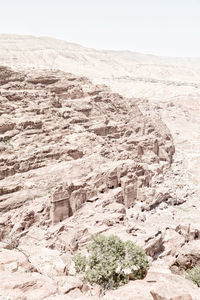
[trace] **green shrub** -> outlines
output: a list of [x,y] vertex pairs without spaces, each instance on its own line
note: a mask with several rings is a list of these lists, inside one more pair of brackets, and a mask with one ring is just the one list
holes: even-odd
[[82,254],[76,254],[78,255],[74,256],[73,260],[75,264],[75,269],[77,273],[81,273],[85,271],[86,267],[87,260],[86,257],[81,255]]
[[186,278],[192,280],[199,288],[200,286],[200,266],[196,266],[190,270],[187,271],[187,275]]
[[73,259],[75,265],[75,269],[77,273],[83,273],[86,282],[99,284],[103,289],[110,289],[115,288],[119,286],[128,282],[129,278],[128,274],[132,273],[134,279],[144,279],[148,266],[148,261],[146,256],[143,250],[130,241],[124,242],[116,236],[112,235],[107,237],[102,235],[96,235],[91,237],[91,241],[87,248],[88,252],[88,256],[83,256],[79,254],[75,255]]

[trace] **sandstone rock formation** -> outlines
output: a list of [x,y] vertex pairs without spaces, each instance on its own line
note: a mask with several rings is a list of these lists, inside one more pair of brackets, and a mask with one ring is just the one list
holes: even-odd
[[[121,187],[121,200],[128,208],[138,200],[145,200],[145,191],[143,195],[143,187],[151,187],[153,177],[161,173],[171,165],[174,149],[169,131],[159,119],[155,121],[143,116],[135,103],[133,99],[125,100],[120,96],[98,86],[93,86],[86,78],[77,78],[72,75],[54,71],[49,82],[49,76],[47,71],[30,74],[13,73],[8,69],[2,67],[1,79],[7,74],[6,83],[2,81],[1,88],[2,117],[1,122],[1,149],[2,153],[1,164],[1,192],[4,201],[1,201],[1,210],[7,210],[21,205],[27,199],[12,197],[13,193],[29,189],[24,187],[28,180],[21,181],[22,173],[25,178],[30,170],[35,170],[36,179],[43,169],[55,165],[67,168],[61,176],[63,183],[70,185],[67,189],[70,196],[54,196],[53,202],[69,197],[69,206],[67,215],[71,215],[83,203],[91,197],[115,188]],[[46,182],[51,190],[61,182],[51,181]],[[33,181],[30,187],[33,194],[38,189],[38,185]],[[10,176],[14,176],[12,181],[14,185],[8,188],[7,181],[12,180]],[[44,171],[43,183],[48,172]],[[43,192],[47,189],[44,183],[42,188]]]
[[[200,87],[199,83],[200,69],[200,58],[183,58],[161,57],[150,55],[146,55],[129,51],[99,51],[63,41],[45,37],[41,38],[31,36],[9,35],[4,34],[0,36],[0,64],[13,67],[16,69],[57,69],[90,78],[94,82],[109,85],[113,91],[117,92],[126,97],[134,97],[139,98],[139,106],[143,113],[153,116],[156,112],[167,125],[173,136],[177,152],[177,161],[179,170],[187,170],[183,173],[184,181],[189,183],[194,190],[199,182],[199,168],[196,168],[200,161],[199,152],[199,116],[200,108],[199,101]],[[48,82],[54,80],[50,74]]]
[[[108,299],[182,299],[200,300],[198,288],[184,278],[186,269],[199,263],[199,242],[200,236],[198,178],[198,115],[199,111],[198,94],[198,67],[191,75],[189,70],[198,64],[188,60],[177,61],[176,68],[173,60],[154,58],[154,66],[150,57],[139,56],[130,64],[130,54],[120,53],[105,52],[101,53],[109,70],[105,71],[105,66],[98,53],[88,52],[86,48],[63,43],[62,55],[58,57],[54,54],[55,42],[46,39],[43,51],[51,42],[52,51],[49,57],[56,57],[54,65],[50,66],[48,61],[41,58],[41,50],[37,53],[38,65],[32,60],[27,59],[32,48],[31,41],[24,57],[20,51],[16,54],[14,49],[8,53],[3,49],[9,38],[4,35],[0,52],[2,65],[0,70],[0,299],[94,299],[98,299],[99,288],[85,285],[80,277],[74,276],[72,256],[77,250],[84,251],[91,235],[97,233],[116,234],[124,240],[131,240],[145,249],[149,257],[151,268],[145,280],[132,282],[118,290],[108,292],[103,298]],[[115,90],[130,98],[125,98],[104,85],[93,84],[85,75],[101,83],[107,83]],[[74,63],[61,59],[70,46]],[[159,67],[161,62],[168,75],[163,80]],[[80,76],[57,70],[48,70],[54,67],[82,75]],[[23,39],[15,37],[16,43],[20,43],[23,50]],[[92,64],[99,60],[95,72]],[[79,59],[87,56],[87,64]],[[115,73],[113,68],[116,60],[118,65]],[[6,67],[15,63],[15,69]],[[162,120],[168,124],[169,130]]]
[[142,299],[147,300],[179,300],[177,299],[186,300],[199,299],[200,292],[191,282],[178,276],[166,273],[162,270],[155,272],[150,270],[148,275],[143,281],[139,281],[131,282],[126,286],[122,287],[115,291],[108,292],[104,299],[117,300],[115,299],[138,300]]

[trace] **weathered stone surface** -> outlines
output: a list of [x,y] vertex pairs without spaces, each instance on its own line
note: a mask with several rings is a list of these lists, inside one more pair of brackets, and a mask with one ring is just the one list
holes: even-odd
[[1,271],[0,274],[0,281],[1,293],[6,296],[10,297],[13,300],[23,299],[26,300],[31,299],[29,300],[34,300],[36,299],[41,300],[47,297],[56,293],[57,287],[55,283],[51,280],[40,275],[36,273],[35,274],[23,273],[18,272],[17,274],[15,273],[5,272]]
[[195,266],[200,265],[200,240],[194,240],[187,243],[182,246],[177,254],[177,257],[175,263],[173,264],[179,268],[177,269],[181,271],[193,268]]
[[[91,191],[94,195],[115,188],[122,187],[123,202],[127,208],[132,206],[140,198],[141,188],[152,185],[152,177],[158,175],[150,170],[150,161],[155,161],[156,165],[160,161],[159,155],[155,153],[155,141],[158,148],[160,144],[169,157],[166,161],[165,169],[170,165],[173,143],[167,128],[161,132],[155,127],[154,122],[142,114],[133,99],[124,101],[120,95],[113,93],[107,88],[100,88],[91,84],[88,79],[75,77],[71,81],[72,75],[58,71],[52,71],[50,75],[48,71],[34,71],[28,73],[14,72],[12,77],[12,71],[3,66],[0,71],[9,73],[10,78],[6,85],[2,83],[1,95],[6,97],[7,101],[3,102],[5,121],[2,120],[0,139],[4,148],[0,163],[0,177],[2,181],[0,189],[4,189],[11,177],[20,181],[23,175],[26,182],[30,170],[40,183],[40,173],[43,172],[44,190],[48,191],[61,183],[75,186],[69,193],[71,209],[73,214],[90,197]],[[13,199],[13,194],[9,192],[7,198],[9,205],[4,205],[5,201],[1,201],[1,210],[10,208],[12,204],[16,207],[18,202],[25,201]],[[59,167],[61,163],[66,166],[66,173],[62,176],[53,170],[53,164]],[[10,102],[13,102],[12,122],[6,109],[10,107]],[[144,128],[146,123],[151,127],[151,132],[147,131],[141,132],[138,128]],[[15,101],[7,96],[12,92],[19,96]],[[59,208],[53,199],[54,215]],[[98,90],[98,100],[90,94]],[[78,188],[75,181],[82,180],[82,185]],[[142,149],[142,153],[138,154],[138,143]],[[168,138],[166,147],[164,146],[166,134]],[[52,169],[52,176],[48,176],[49,169]],[[65,217],[70,216],[71,212],[65,212]],[[17,87],[13,86],[11,91],[11,84],[17,83]],[[8,132],[13,132],[13,135],[5,136]],[[60,176],[56,185],[54,182]],[[74,175],[70,176],[72,169]],[[34,194],[34,181],[32,190]],[[81,172],[75,171],[80,168]],[[164,126],[160,120],[157,121]],[[53,207],[51,212],[53,216]]]
[[31,265],[26,256],[21,252],[16,250],[12,250],[2,249],[0,251],[1,252],[0,259],[0,271],[4,271],[15,272],[19,271],[22,272],[33,272],[37,270]]
[[54,192],[51,206],[50,215],[53,224],[54,224],[63,220],[69,217],[70,217],[71,211],[69,200],[69,194],[67,190],[64,190],[64,192],[61,186],[60,189],[58,189]]
[[[173,163],[174,143],[171,134],[160,118],[144,112],[144,107],[149,108],[144,99],[129,99],[112,92],[108,87],[93,84],[86,78],[59,71],[38,70],[15,72],[3,66],[0,70],[0,112],[1,116],[0,133],[0,255],[0,285],[4,294],[17,299],[35,299],[66,297],[72,299],[89,299],[91,291],[93,300],[98,298],[99,287],[89,290],[82,289],[82,281],[74,275],[72,257],[76,251],[84,250],[92,234],[116,234],[124,240],[131,240],[145,249],[153,266],[163,265],[167,269],[176,266],[179,258],[190,251],[185,248],[184,244],[199,239],[199,230],[197,224],[192,227],[187,211],[192,192],[182,180],[182,173],[177,162]],[[177,277],[157,274],[148,280],[133,282],[107,294],[108,299],[133,299],[153,299],[153,292],[155,297],[172,297],[166,286],[174,290],[177,283],[177,293],[181,294]],[[180,277],[187,289],[186,293],[193,298],[198,289]],[[191,203],[192,221],[196,220],[197,202]],[[16,282],[16,286],[5,284],[6,276],[11,282]],[[198,253],[195,257],[193,264],[198,263]],[[161,292],[157,288],[164,282]],[[189,262],[191,254],[187,255]]]
[[62,294],[66,294],[73,290],[78,289],[82,289],[83,285],[83,282],[79,279],[73,276],[66,276],[64,277],[59,277],[58,276],[57,281],[59,288],[59,293]]
[[135,299],[140,300],[138,299],[157,300],[197,300],[200,294],[200,292],[198,288],[194,286],[191,282],[179,276],[168,273],[161,269],[156,272],[150,269],[150,270],[147,276],[144,280],[138,280],[129,282],[126,286],[121,287],[116,290],[107,292],[103,299],[107,300],[130,299],[130,300]]
[[186,292],[179,290],[178,292],[176,287],[175,286],[173,290],[171,287],[172,286],[163,286],[161,283],[157,289],[153,288],[155,289],[151,291],[151,295],[152,295],[154,300],[192,300],[192,298],[190,294]]

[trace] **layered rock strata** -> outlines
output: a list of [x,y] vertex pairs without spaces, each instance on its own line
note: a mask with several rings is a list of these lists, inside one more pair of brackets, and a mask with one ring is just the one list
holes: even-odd
[[[61,297],[66,294],[73,299],[84,299],[84,294],[96,300],[97,294],[88,287],[86,288],[80,278],[75,277],[72,268],[72,255],[78,250],[84,251],[91,235],[96,233],[117,234],[124,240],[130,239],[144,248],[155,267],[164,266],[170,272],[182,274],[188,264],[183,262],[184,245],[189,241],[192,246],[195,239],[199,240],[199,229],[191,226],[184,209],[175,215],[175,208],[185,203],[185,197],[177,198],[173,189],[168,187],[166,180],[171,176],[175,176],[170,168],[173,161],[174,148],[172,138],[169,131],[159,118],[155,119],[143,115],[137,106],[138,100],[124,98],[110,91],[107,87],[94,85],[86,78],[58,71],[45,71],[13,72],[10,68],[0,67],[0,101],[1,105],[0,144],[1,157],[0,162],[0,242],[2,262],[0,266],[0,283],[4,294],[18,300],[24,293],[24,299],[31,299],[34,290],[38,293],[37,300],[49,297]],[[157,285],[147,285],[149,299],[160,296]],[[10,289],[4,282],[7,276],[18,283]],[[159,285],[159,271],[152,275]],[[195,294],[195,287],[191,286],[188,295]],[[176,275],[170,275],[167,280],[177,279]],[[188,248],[188,259],[190,258],[190,249]],[[43,281],[43,287],[38,283]]]

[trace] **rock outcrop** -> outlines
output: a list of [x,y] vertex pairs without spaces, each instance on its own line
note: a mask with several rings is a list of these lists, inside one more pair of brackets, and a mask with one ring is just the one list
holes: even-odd
[[[90,287],[86,287],[80,278],[75,277],[72,268],[72,255],[78,250],[83,250],[87,244],[91,235],[100,233],[109,234],[117,233],[124,240],[132,240],[145,249],[153,265],[165,264],[168,269],[179,268],[177,254],[177,249],[181,250],[188,239],[192,242],[200,237],[195,228],[187,230],[188,223],[181,227],[181,220],[186,218],[183,209],[178,216],[178,220],[174,218],[174,207],[181,205],[185,202],[182,198],[178,199],[174,190],[168,188],[166,180],[170,175],[175,150],[170,132],[160,119],[144,115],[138,107],[138,99],[127,99],[113,92],[107,87],[93,84],[86,78],[59,71],[39,71],[17,72],[5,67],[0,67],[0,154],[0,246],[2,255],[0,259],[0,290],[4,295],[13,299],[33,299],[33,293],[39,299],[86,298],[97,299],[97,293]],[[158,299],[166,296],[164,285],[160,292],[157,286],[146,282],[148,299]],[[196,289],[190,286],[188,294],[177,291],[177,295],[191,297]],[[129,285],[119,289],[119,297],[124,294],[123,289],[129,293]],[[170,273],[173,278],[164,278],[170,286],[176,276]],[[118,292],[113,292],[107,296],[112,297],[118,296]],[[135,296],[141,297],[143,291],[139,290]],[[13,282],[10,287],[6,282],[6,278]],[[157,276],[156,282],[160,282]]]
[[[55,164],[59,166],[66,164],[66,170],[63,175],[62,183],[75,185],[70,192],[71,201],[76,201],[82,197],[81,203],[87,201],[92,194],[95,196],[112,188],[122,187],[122,200],[127,207],[133,205],[141,197],[145,199],[145,195],[139,196],[143,187],[151,187],[152,178],[171,165],[174,150],[173,143],[169,132],[160,120],[152,120],[143,116],[133,99],[123,99],[119,94],[114,94],[107,88],[99,86],[93,86],[88,79],[82,77],[78,78],[70,74],[54,71],[50,76],[48,71],[34,72],[28,74],[13,72],[9,69],[1,66],[1,85],[0,89],[1,95],[1,123],[0,128],[1,154],[0,176],[1,180],[1,193],[4,201],[1,201],[1,210],[7,210],[21,205],[26,199],[12,198],[13,192],[24,190],[22,176],[28,176],[28,171],[35,170],[36,178],[42,169],[50,168]],[[47,189],[45,182],[50,190],[61,182],[47,182],[45,173],[43,177],[44,184],[42,188],[43,192]],[[7,181],[11,181],[13,175],[12,183],[22,181],[9,191]],[[72,203],[72,213],[80,204]],[[83,183],[73,183],[73,178]],[[27,180],[23,180],[26,186]],[[33,185],[30,190],[34,191]],[[74,172],[72,176],[70,169]]]

